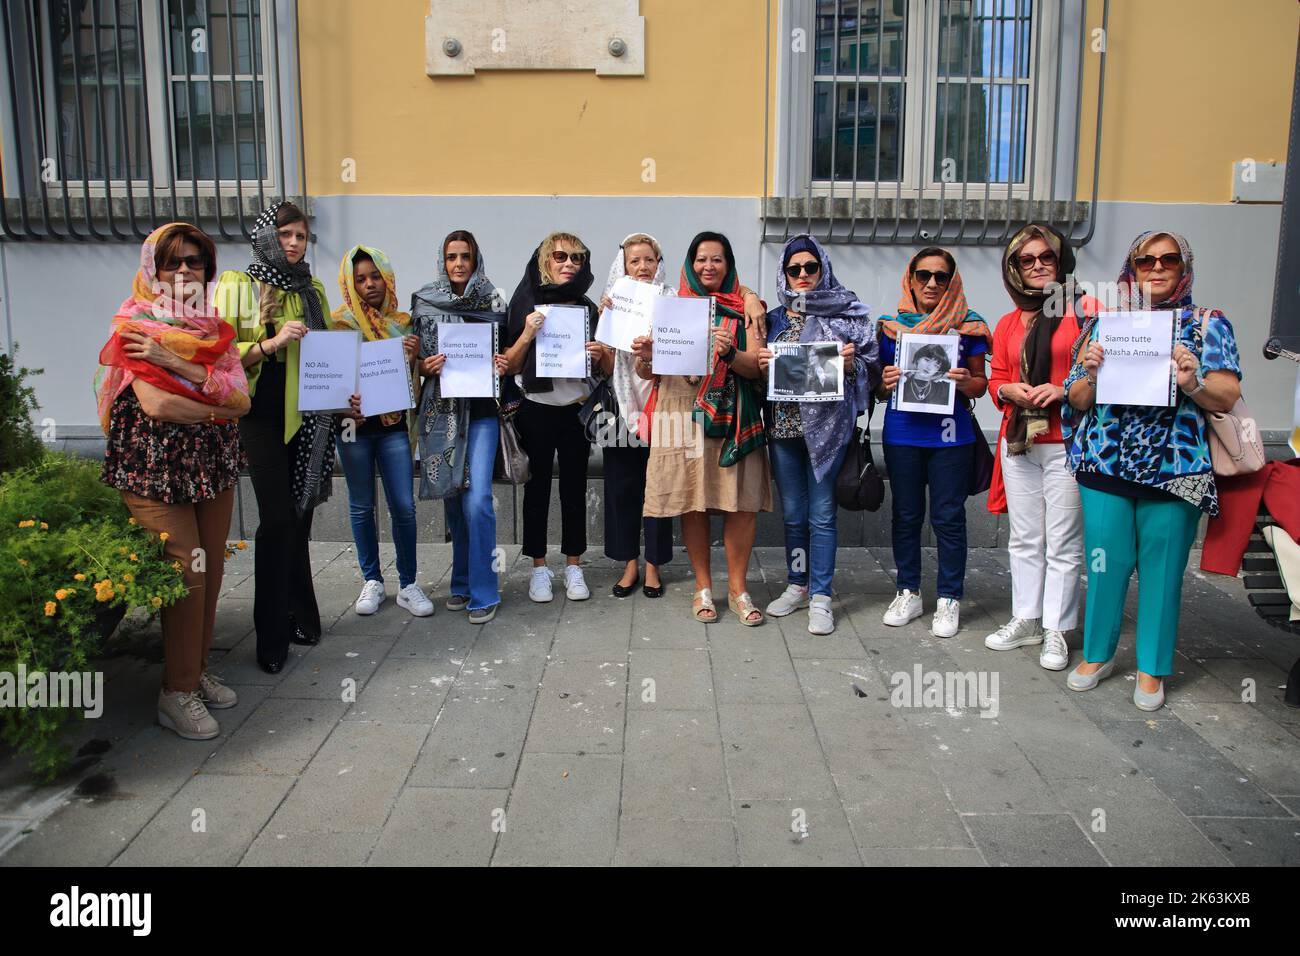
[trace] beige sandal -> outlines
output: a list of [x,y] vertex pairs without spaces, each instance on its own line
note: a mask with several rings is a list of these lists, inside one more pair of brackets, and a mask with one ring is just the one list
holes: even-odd
[[[748,592],[743,592],[738,596],[733,597],[729,595],[728,599],[729,607],[738,617],[741,624],[751,627],[758,626],[764,623],[765,618],[762,611],[757,608]],[[752,615],[756,613],[760,616],[756,619],[752,619]]]
[[695,592],[693,603],[693,615],[696,620],[703,623],[713,623],[717,621],[717,611],[711,596],[711,590],[706,587]]

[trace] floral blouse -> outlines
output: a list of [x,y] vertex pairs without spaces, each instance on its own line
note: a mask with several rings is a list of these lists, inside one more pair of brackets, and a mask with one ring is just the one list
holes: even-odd
[[159,421],[145,414],[132,389],[126,388],[113,405],[101,480],[111,487],[168,504],[192,503],[209,500],[236,484],[246,460],[240,443],[238,428],[234,422],[186,425]]
[[[1192,504],[1214,517],[1219,511],[1204,415],[1194,401],[1179,390],[1177,403],[1173,407],[1096,404],[1084,414],[1066,404],[1062,408],[1062,430],[1066,442],[1069,468],[1075,472],[1103,475],[1164,491]],[[1210,313],[1202,342],[1200,310],[1185,308],[1177,311],[1178,342],[1199,358],[1202,374],[1228,370],[1241,377],[1238,348],[1231,323],[1218,311]],[[1076,361],[1064,383],[1067,394],[1072,384],[1086,376],[1082,363],[1078,359],[1083,339],[1075,348]],[[1095,320],[1085,334],[1088,342],[1097,340]]]

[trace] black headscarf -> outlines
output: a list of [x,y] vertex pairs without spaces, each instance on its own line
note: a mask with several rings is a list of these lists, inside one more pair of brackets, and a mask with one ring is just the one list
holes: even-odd
[[[507,321],[507,345],[513,345],[523,332],[526,317],[540,304],[583,305],[588,311],[588,335],[594,335],[597,306],[585,295],[594,281],[589,253],[578,273],[568,282],[561,284],[543,284],[538,259],[541,245],[530,256],[524,275],[510,299]],[[536,341],[529,346],[521,372],[525,393],[540,393],[554,391],[552,379],[536,377]]]

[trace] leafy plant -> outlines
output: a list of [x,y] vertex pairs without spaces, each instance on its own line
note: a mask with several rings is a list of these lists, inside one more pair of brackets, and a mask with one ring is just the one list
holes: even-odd
[[[175,603],[187,594],[180,562],[164,557],[164,542],[135,523],[117,492],[99,482],[99,463],[53,452],[42,456],[35,464],[0,476],[0,672],[15,672],[20,664],[30,672],[83,672],[102,644],[99,622],[105,614],[142,609],[151,612]],[[73,712],[62,708],[22,709],[0,707],[0,737],[28,755],[38,777],[53,778],[69,759],[69,749],[59,743],[60,731]]]
[[24,466],[38,460],[44,449],[32,423],[32,416],[38,407],[34,390],[25,382],[29,376],[41,374],[43,370],[33,370],[17,366],[15,362],[17,351],[16,345],[13,356],[0,351],[0,474]]

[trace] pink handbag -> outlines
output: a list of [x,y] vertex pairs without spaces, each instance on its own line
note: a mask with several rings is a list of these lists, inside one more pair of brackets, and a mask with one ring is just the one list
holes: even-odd
[[[1209,412],[1201,409],[1207,423],[1207,437],[1214,474],[1225,477],[1256,472],[1263,468],[1266,459],[1256,420],[1240,396],[1230,412]],[[1201,337],[1204,341],[1210,310],[1199,308]]]

